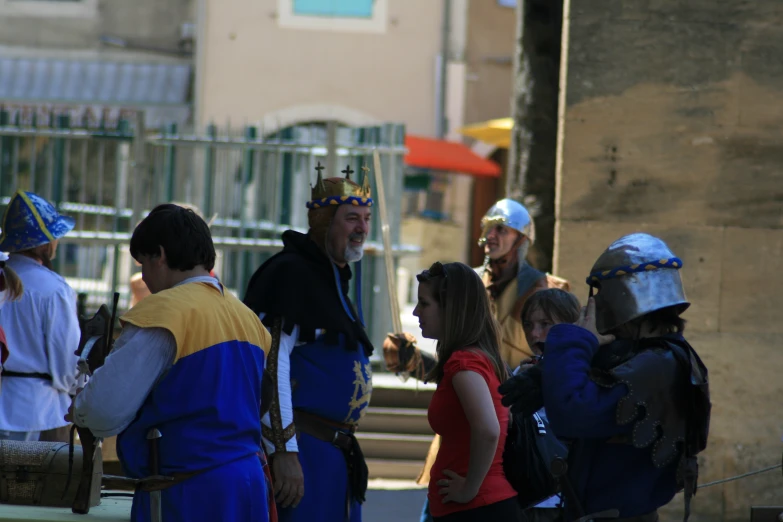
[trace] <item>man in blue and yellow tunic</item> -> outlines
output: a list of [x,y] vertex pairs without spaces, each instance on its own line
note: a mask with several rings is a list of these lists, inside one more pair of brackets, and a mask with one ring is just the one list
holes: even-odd
[[[367,484],[367,467],[354,434],[357,424],[369,403],[371,391],[371,373],[369,357],[373,349],[364,328],[361,301],[361,259],[370,224],[372,200],[366,172],[361,186],[350,180],[350,166],[343,171],[346,176],[323,179],[319,164],[317,181],[307,205],[310,230],[305,235],[288,229],[283,235],[284,249],[261,266],[249,283],[245,303],[259,315],[273,334],[268,369],[276,383],[270,411],[262,420],[265,447],[270,457],[280,522],[314,521],[318,520],[359,522]],[[349,283],[353,275],[349,263],[355,263],[356,307],[349,296]]]
[[[152,487],[140,487],[133,498],[132,521],[151,520],[151,493],[160,491],[163,521],[268,521],[266,484],[259,454],[261,442],[260,414],[262,379],[271,337],[256,315],[231,294],[209,273],[217,257],[208,227],[193,211],[171,204],[157,206],[135,229],[130,246],[132,256],[141,263],[143,279],[152,293],[121,318],[123,329],[111,354],[74,401],[73,417],[76,424],[90,429],[98,438],[119,434],[117,446],[120,461],[128,477],[141,479],[155,474],[174,478],[169,483]],[[158,470],[153,469],[151,453],[157,453]],[[149,438],[160,433],[156,448],[152,447]]]

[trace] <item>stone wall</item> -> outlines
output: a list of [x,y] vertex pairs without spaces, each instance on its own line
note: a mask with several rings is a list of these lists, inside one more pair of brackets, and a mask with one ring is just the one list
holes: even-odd
[[[610,242],[627,233],[641,230],[663,237],[684,261],[683,277],[692,306],[686,314],[688,336],[710,370],[714,406],[710,444],[702,459],[701,484],[781,462],[783,414],[780,410],[783,332],[783,166],[783,5],[779,0],[734,1],[720,0],[594,0],[572,3],[566,10],[567,49],[562,52],[566,75],[560,118],[555,273],[571,280],[582,302],[588,297],[584,280],[594,260]],[[749,521],[750,505],[783,505],[783,479],[777,471],[702,490],[695,498],[691,521]],[[663,512],[662,520],[682,520],[682,499],[678,496]]]

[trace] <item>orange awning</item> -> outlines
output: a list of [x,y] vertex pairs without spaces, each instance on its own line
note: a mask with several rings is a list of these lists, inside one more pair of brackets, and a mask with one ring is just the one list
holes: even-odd
[[468,174],[476,176],[493,177],[499,177],[501,173],[500,166],[495,162],[482,158],[461,143],[407,135],[404,142],[409,151],[404,160],[407,165],[414,167]]

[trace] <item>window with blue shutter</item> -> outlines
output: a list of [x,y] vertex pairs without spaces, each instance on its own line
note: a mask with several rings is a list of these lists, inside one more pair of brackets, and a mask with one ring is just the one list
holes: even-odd
[[314,16],[338,18],[372,18],[374,0],[292,0],[294,14],[302,16]]

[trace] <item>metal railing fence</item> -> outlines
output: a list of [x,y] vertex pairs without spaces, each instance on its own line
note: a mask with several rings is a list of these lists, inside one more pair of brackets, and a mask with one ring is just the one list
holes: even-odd
[[[44,121],[19,122],[19,116],[0,111],[0,211],[17,189],[33,191],[53,202],[61,212],[76,218],[76,228],[63,239],[54,267],[78,293],[87,294],[86,311],[93,311],[116,291],[121,293],[120,308],[127,309],[130,297],[129,279],[138,268],[127,250],[134,225],[158,203],[177,202],[193,205],[210,224],[218,254],[217,273],[225,285],[241,298],[252,272],[282,246],[280,235],[285,229],[307,230],[306,202],[309,198],[317,161],[325,165],[329,176],[339,176],[347,164],[358,174],[365,165],[372,169],[372,150],[380,151],[395,256],[417,254],[418,247],[399,245],[400,215],[403,182],[404,126],[395,124],[361,128],[342,127],[333,122],[297,126],[269,131],[252,126],[236,129],[208,126],[205,132],[181,131],[172,124],[156,133],[146,130],[142,111],[110,128],[100,122],[97,126],[73,125],[67,115],[51,115]],[[379,343],[391,326],[379,220],[374,218],[363,269],[363,302],[372,340]]]

